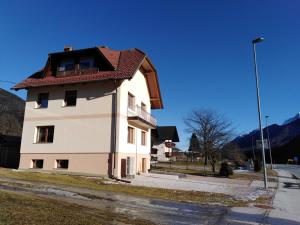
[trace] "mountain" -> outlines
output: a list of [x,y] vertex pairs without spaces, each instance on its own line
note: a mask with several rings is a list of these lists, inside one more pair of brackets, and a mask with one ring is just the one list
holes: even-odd
[[24,118],[25,101],[19,97],[5,90],[0,88],[0,137],[5,136],[20,137],[22,133],[23,120]]
[[300,117],[300,112],[298,113],[293,117],[285,121],[284,121],[283,125],[287,124],[299,119]]
[[[300,138],[300,114],[295,115],[297,116],[291,118],[287,120],[281,125],[273,124],[268,127],[269,129],[270,141],[272,149],[274,148],[278,148],[285,145],[289,143],[297,137],[299,136]],[[252,146],[253,146],[255,150],[256,144],[256,140],[260,140],[260,134],[259,130],[255,130],[246,135],[240,136],[234,139],[233,142],[237,144],[243,151],[247,152],[252,151]],[[267,138],[267,132],[266,128],[263,129],[264,137],[266,140]]]

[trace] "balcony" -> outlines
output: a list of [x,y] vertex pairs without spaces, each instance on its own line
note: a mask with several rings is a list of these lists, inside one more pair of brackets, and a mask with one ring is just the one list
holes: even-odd
[[56,76],[59,77],[73,76],[80,75],[90,74],[94,74],[99,72],[99,68],[93,67],[85,68],[81,68],[77,66],[74,69],[61,71],[57,70]]
[[155,118],[148,112],[141,108],[141,107],[137,105],[132,109],[133,108],[128,108],[127,114],[128,118],[128,121],[130,121],[136,125],[140,125],[139,126],[152,129],[156,127],[157,126],[157,122]]

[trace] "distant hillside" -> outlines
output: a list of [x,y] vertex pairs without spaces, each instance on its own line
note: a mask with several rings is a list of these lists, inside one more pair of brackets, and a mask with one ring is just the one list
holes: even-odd
[[24,116],[25,101],[19,97],[11,93],[0,88],[0,136],[21,136]]
[[[277,163],[287,163],[288,159],[293,159],[294,157],[298,157],[299,160],[300,158],[300,135],[298,135],[288,143],[281,146],[280,147],[272,148],[272,157],[274,162]],[[268,158],[269,158],[269,154],[266,154],[267,158],[267,161],[269,161]]]
[[[289,143],[293,140],[300,135],[300,118],[298,117],[294,117],[291,119],[287,120],[284,124],[280,125],[274,124],[270,125],[269,128],[270,140],[272,148],[278,148]],[[252,142],[253,144],[255,149],[256,141],[260,139],[260,134],[259,130],[254,130],[248,134],[236,138],[233,142],[237,144],[243,151],[252,151]],[[264,137],[266,140],[267,136],[266,127],[263,131],[264,133]]]

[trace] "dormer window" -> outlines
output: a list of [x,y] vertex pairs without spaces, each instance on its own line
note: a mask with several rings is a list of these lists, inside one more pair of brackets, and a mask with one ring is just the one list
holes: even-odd
[[79,64],[81,70],[88,69],[94,66],[94,59],[91,57],[87,57],[85,58],[81,58]]
[[75,65],[74,60],[65,60],[67,61],[62,61],[59,67],[58,68],[58,72],[63,72],[73,70],[75,69]]

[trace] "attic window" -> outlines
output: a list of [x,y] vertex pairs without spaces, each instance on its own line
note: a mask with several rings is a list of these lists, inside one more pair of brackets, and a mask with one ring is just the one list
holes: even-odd
[[48,103],[49,93],[39,93],[38,96],[36,103],[36,108],[46,108],[48,107]]
[[59,67],[58,68],[58,72],[63,72],[68,71],[76,69],[75,68],[74,60],[65,60],[67,61],[62,61]]
[[92,67],[93,67],[94,63],[94,59],[91,57],[87,58],[81,58],[80,61],[79,65],[80,63],[80,68],[81,70],[88,69]]

